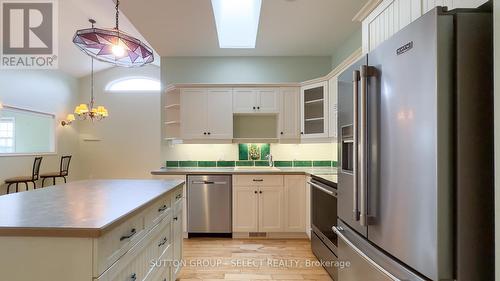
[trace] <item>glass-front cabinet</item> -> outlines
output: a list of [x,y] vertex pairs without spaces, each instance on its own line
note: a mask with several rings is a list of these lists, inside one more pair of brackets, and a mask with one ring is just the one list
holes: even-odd
[[325,138],[329,137],[328,132],[328,116],[329,112],[328,103],[328,98],[329,94],[328,89],[328,82],[326,81],[307,85],[302,87],[301,92],[301,138]]

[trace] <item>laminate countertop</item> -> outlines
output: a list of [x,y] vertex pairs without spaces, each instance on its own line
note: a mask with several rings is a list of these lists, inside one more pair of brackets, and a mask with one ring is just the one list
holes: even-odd
[[271,168],[267,167],[219,167],[199,168],[201,167],[193,168],[162,168],[151,172],[152,175],[160,176],[163,175],[178,175],[223,174],[266,174],[289,175],[305,175],[321,177],[326,176],[330,182],[335,179],[335,185],[336,183],[337,168],[331,167],[275,167]]
[[137,213],[171,190],[184,184],[183,180],[87,180],[68,183],[25,192],[0,196],[0,236],[36,236],[59,237],[98,237],[133,214]]

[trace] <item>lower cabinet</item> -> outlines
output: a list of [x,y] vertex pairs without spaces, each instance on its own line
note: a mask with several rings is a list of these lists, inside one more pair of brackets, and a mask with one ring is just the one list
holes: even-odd
[[280,175],[267,176],[235,175],[233,181],[233,232],[266,232],[270,233],[275,232],[305,232],[305,176],[297,175],[284,176]]

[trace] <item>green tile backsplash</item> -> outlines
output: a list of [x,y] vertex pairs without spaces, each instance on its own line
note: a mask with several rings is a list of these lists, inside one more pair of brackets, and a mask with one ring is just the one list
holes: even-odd
[[[268,166],[270,162],[261,160],[256,161],[244,160],[238,161],[166,161],[166,168],[175,168],[204,167],[254,167],[252,166],[261,167]],[[317,167],[319,168],[324,167],[337,167],[337,161],[323,160],[306,160],[284,161],[276,160],[278,161],[274,161],[274,167]]]
[[312,167],[312,165],[313,161],[307,160],[297,160],[295,161],[294,162],[294,167]]
[[217,167],[235,167],[235,161],[217,161]]

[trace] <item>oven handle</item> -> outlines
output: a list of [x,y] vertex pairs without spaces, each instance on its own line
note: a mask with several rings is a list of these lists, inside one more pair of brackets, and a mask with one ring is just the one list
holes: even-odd
[[309,181],[307,183],[314,187],[315,187],[331,196],[335,197],[336,199],[337,197],[338,196],[336,192],[331,191],[319,185]]
[[342,233],[345,230],[340,226],[336,226],[332,227],[332,229],[336,235],[340,238],[359,255],[369,263],[387,276],[394,281],[403,281],[390,273],[381,266],[374,261],[361,250],[357,247]]

